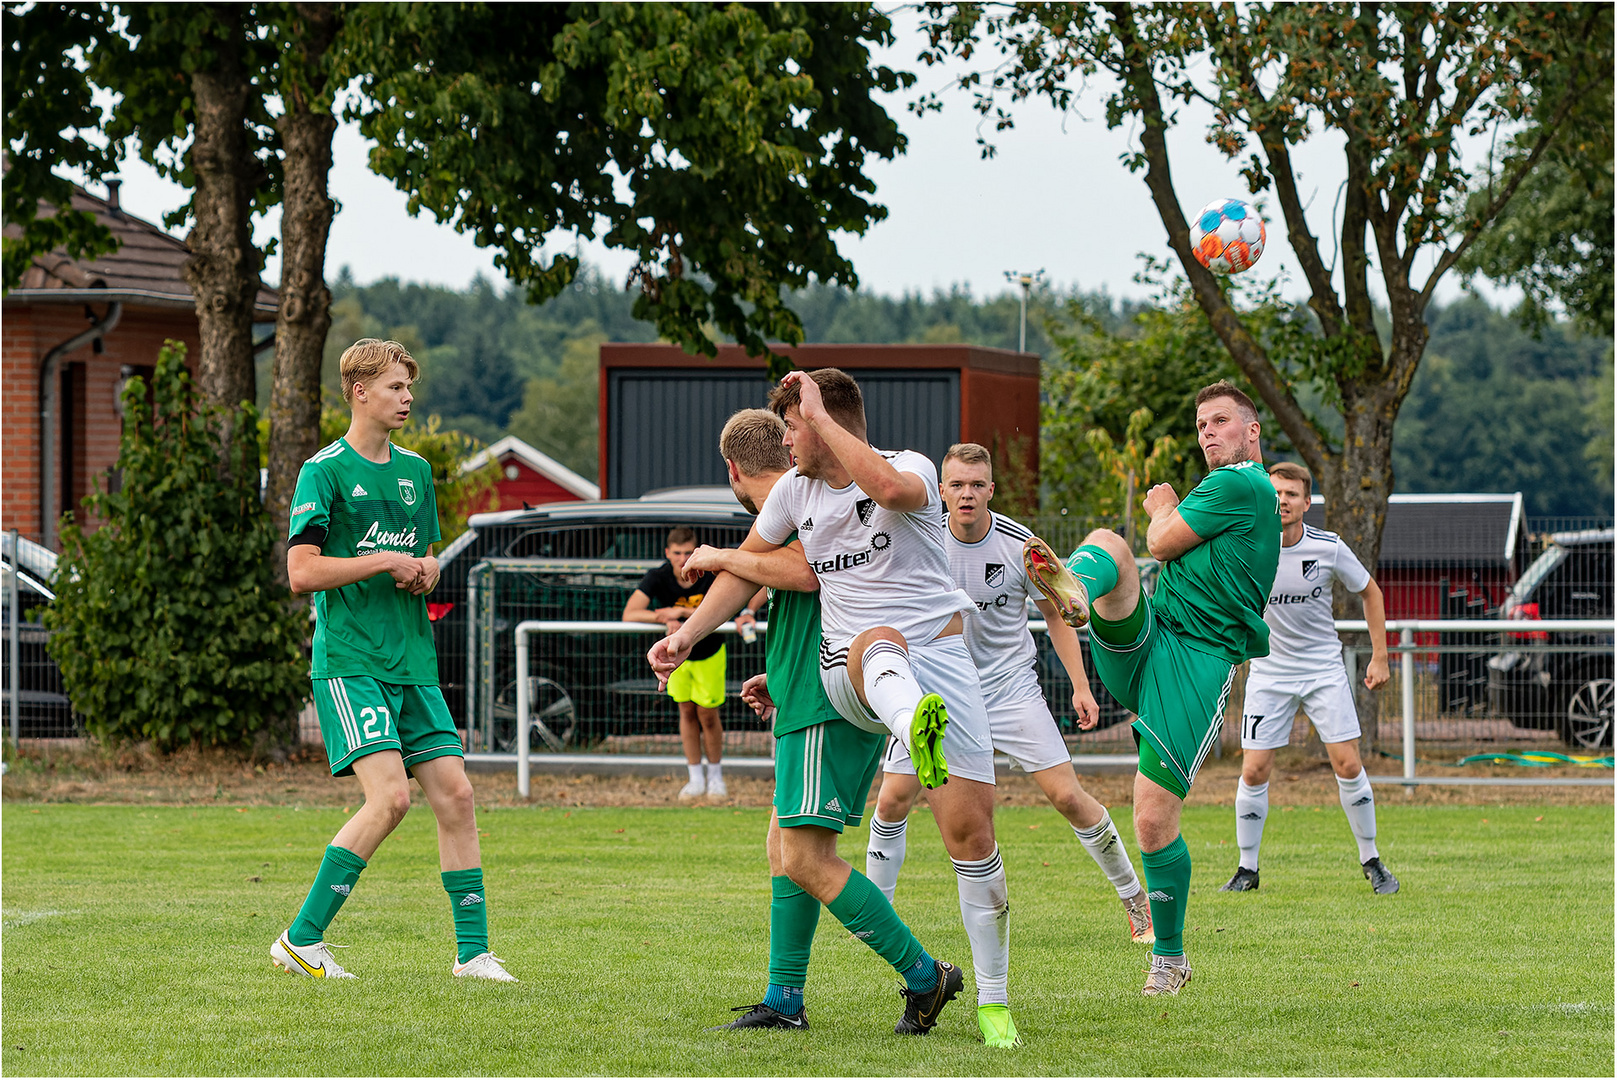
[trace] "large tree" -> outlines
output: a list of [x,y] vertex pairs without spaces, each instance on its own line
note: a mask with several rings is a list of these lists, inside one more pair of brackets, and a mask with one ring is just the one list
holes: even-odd
[[803,327],[780,293],[815,280],[855,285],[854,269],[836,248],[837,231],[859,233],[886,216],[863,169],[871,156],[889,158],[903,150],[903,137],[874,95],[909,84],[910,77],[872,64],[870,47],[892,42],[889,18],[867,4],[469,4],[370,4],[357,9],[354,62],[362,77],[361,129],[375,141],[371,167],[409,194],[412,212],[424,209],[498,251],[495,262],[537,302],[558,294],[579,270],[575,256],[542,259],[541,246],[557,230],[599,237],[639,258],[627,284],[638,292],[634,314],[689,350],[714,355],[714,326],[759,356],[771,341],[799,343]]
[[[1391,447],[1394,423],[1428,340],[1425,313],[1439,282],[1489,229],[1551,150],[1575,150],[1567,119],[1593,99],[1610,113],[1612,89],[1612,16],[1610,4],[1169,4],[1149,6],[1114,4],[929,5],[930,60],[971,55],[984,42],[1004,60],[996,71],[967,75],[982,110],[1010,126],[1007,102],[1040,95],[1066,109],[1098,72],[1107,75],[1106,122],[1137,125],[1138,146],[1125,163],[1143,176],[1180,268],[1218,337],[1321,483],[1330,524],[1373,566],[1393,480]],[[1208,139],[1233,160],[1246,153],[1244,172],[1253,193],[1272,192],[1284,233],[1302,268],[1315,326],[1261,337],[1231,301],[1226,282],[1194,259],[1166,137],[1181,108],[1194,102],[1214,111]],[[1324,128],[1342,138],[1346,181],[1334,244],[1341,257],[1337,270],[1309,225],[1292,155],[1294,146]],[[1300,389],[1315,382],[1342,416],[1343,434],[1338,440],[1301,404]],[[1462,135],[1498,131],[1497,160],[1471,165],[1458,150]],[[1386,341],[1377,331],[1372,275],[1377,276],[1391,321]]]

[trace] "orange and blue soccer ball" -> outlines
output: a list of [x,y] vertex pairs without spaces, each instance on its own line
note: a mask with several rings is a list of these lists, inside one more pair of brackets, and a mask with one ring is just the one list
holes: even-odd
[[1190,238],[1194,255],[1202,265],[1215,272],[1236,273],[1248,269],[1258,261],[1265,247],[1266,229],[1255,207],[1243,201],[1234,199],[1219,199],[1205,206],[1191,223]]

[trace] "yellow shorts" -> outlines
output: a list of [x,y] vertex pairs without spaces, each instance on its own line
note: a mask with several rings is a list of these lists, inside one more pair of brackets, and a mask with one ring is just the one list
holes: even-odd
[[699,661],[686,660],[669,677],[667,688],[668,695],[676,702],[692,701],[701,708],[719,708],[725,699],[726,663],[726,648],[722,647],[710,657]]

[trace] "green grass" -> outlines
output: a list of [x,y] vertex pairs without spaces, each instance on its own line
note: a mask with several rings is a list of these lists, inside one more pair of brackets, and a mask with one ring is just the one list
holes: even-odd
[[[1374,897],[1359,873],[1339,808],[1276,810],[1269,820],[1260,893],[1217,893],[1236,864],[1230,810],[1191,807],[1185,828],[1196,865],[1187,941],[1196,979],[1180,998],[1140,997],[1147,950],[1127,942],[1119,904],[1064,824],[1049,810],[1003,809],[998,820],[1013,902],[1011,993],[1024,1048],[991,1052],[976,1042],[971,985],[926,1040],[892,1035],[901,1007],[893,972],[824,915],[807,988],[811,1031],[717,1035],[703,1030],[761,996],[766,960],[768,877],[761,847],[766,811],[719,809],[486,809],[481,816],[493,942],[521,985],[469,984],[449,978],[452,938],[430,814],[418,808],[378,854],[330,933],[359,981],[317,983],[272,970],[266,948],[296,912],[324,846],[344,818],[340,811],[6,804],[3,818],[4,1074],[671,1074],[1143,1075],[1366,1074],[1613,1075],[1613,815],[1611,807],[1410,807],[1387,799],[1380,811],[1384,856],[1405,886],[1397,897]],[[933,953],[970,968],[949,864],[929,818],[915,818],[898,907]],[[859,860],[861,831],[842,846]]]

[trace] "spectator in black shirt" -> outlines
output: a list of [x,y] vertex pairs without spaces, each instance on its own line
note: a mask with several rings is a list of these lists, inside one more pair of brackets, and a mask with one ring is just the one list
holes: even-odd
[[[705,796],[711,801],[722,801],[728,794],[721,770],[723,734],[720,712],[725,696],[726,654],[723,637],[716,634],[705,638],[669,679],[667,692],[679,704],[681,740],[689,771],[689,781],[679,793],[680,800],[689,801]],[[688,578],[683,574],[685,563],[697,546],[694,530],[678,526],[668,533],[664,564],[646,573],[626,604],[622,619],[633,622],[662,623],[670,635],[697,607],[714,581],[713,573],[697,573]],[[754,621],[752,608],[747,608],[735,620],[738,629],[750,628]],[[705,771],[702,762],[705,749],[707,763]]]

